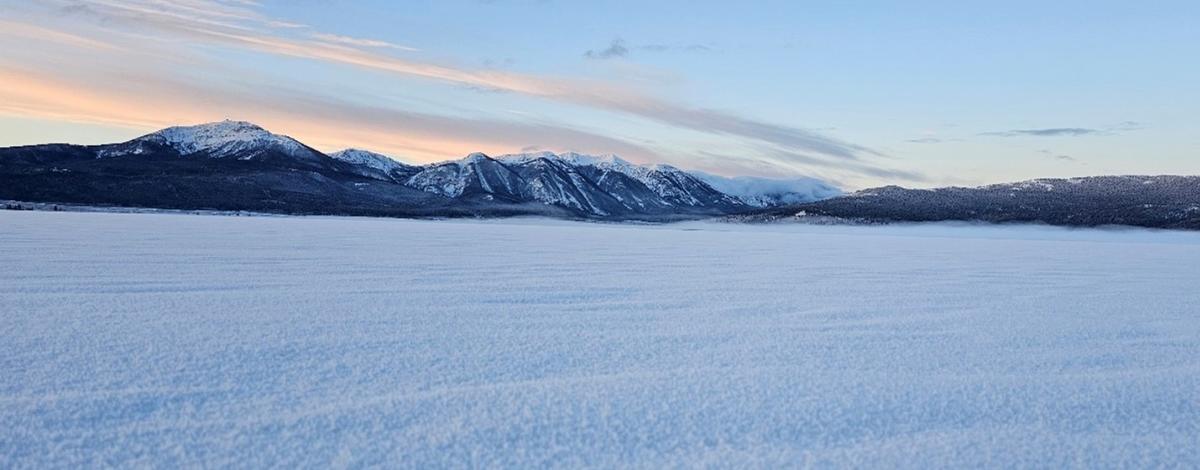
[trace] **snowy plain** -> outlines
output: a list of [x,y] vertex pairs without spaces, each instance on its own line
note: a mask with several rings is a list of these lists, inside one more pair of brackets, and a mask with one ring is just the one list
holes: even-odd
[[450,221],[1,211],[0,216],[0,468],[159,467],[647,467],[1198,467],[1200,459],[1200,233],[970,227],[844,227],[695,224],[640,226],[530,221]]

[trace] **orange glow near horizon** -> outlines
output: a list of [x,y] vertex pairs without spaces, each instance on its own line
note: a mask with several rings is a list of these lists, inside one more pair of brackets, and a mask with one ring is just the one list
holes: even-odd
[[227,107],[215,112],[210,104],[188,99],[189,94],[145,93],[134,97],[116,93],[102,93],[93,88],[85,88],[49,77],[0,69],[0,114],[16,117],[27,117],[109,125],[151,131],[170,126],[196,124],[229,118],[250,120],[275,133],[287,135],[323,151],[331,151],[351,147],[374,151],[417,163],[423,163],[453,159],[476,151],[501,150],[512,146],[501,142],[476,141],[446,136],[406,135],[365,122],[350,123],[316,116],[288,114],[269,109],[249,107],[239,109]]

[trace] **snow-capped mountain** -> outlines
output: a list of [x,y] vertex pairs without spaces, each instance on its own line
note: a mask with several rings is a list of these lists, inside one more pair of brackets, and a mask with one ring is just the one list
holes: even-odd
[[704,213],[726,213],[745,208],[737,199],[718,191],[691,174],[667,165],[644,166],[632,164],[615,156],[591,156],[574,153],[556,154],[549,152],[511,154],[493,158],[477,152],[461,160],[429,165],[404,183],[410,187],[449,197],[465,197],[516,202],[537,202],[561,207],[588,216],[605,217],[635,214]]
[[742,204],[734,198],[715,189],[692,174],[668,165],[635,165],[614,155],[595,156],[572,153],[555,154],[550,151],[522,154],[511,154],[498,157],[500,161],[523,165],[539,160],[555,161],[573,167],[599,187],[608,192],[630,210],[662,210],[686,208],[696,209],[709,208],[724,210],[734,210]]
[[503,154],[494,158],[507,164],[521,164],[540,159],[553,160],[574,166],[582,166],[608,164],[634,166],[634,164],[628,162],[613,154],[601,155],[590,155],[571,152],[556,153],[548,151],[540,151],[535,152],[512,154]]
[[364,176],[377,177],[386,181],[404,182],[413,175],[421,171],[421,167],[405,164],[385,155],[364,150],[356,149],[346,149],[328,154],[332,158],[352,165],[363,170]]
[[580,168],[564,160],[549,158],[538,158],[516,163],[509,164],[524,180],[523,193],[526,197],[540,202],[564,207],[598,216],[607,216],[628,213],[638,213],[637,208],[627,206],[620,201],[619,195],[603,189],[582,173]]
[[742,205],[737,199],[714,188],[710,185],[692,174],[669,165],[657,165],[626,167],[613,167],[611,171],[620,171],[641,182],[673,206],[680,207],[718,207],[730,209]]
[[[171,207],[232,208],[312,213],[459,214],[511,214],[532,213],[608,219],[666,219],[735,213],[782,198],[755,200],[746,187],[738,194],[725,194],[700,176],[668,165],[636,165],[613,155],[596,156],[573,153],[542,152],[505,155],[495,159],[478,152],[459,160],[423,165],[409,165],[377,153],[351,148],[326,155],[292,138],[275,134],[248,122],[226,121],[190,126],[170,127],[123,143],[95,146],[49,145],[3,149],[5,169],[47,176],[36,184],[27,179],[12,182],[12,199],[73,201]],[[122,191],[114,191],[115,175],[121,175]],[[70,186],[61,182],[71,178],[80,179]],[[410,206],[420,200],[421,207]]]
[[405,184],[414,188],[452,198],[466,197],[471,198],[479,197],[488,200],[499,198],[505,201],[519,202],[521,179],[513,170],[482,153],[474,153],[461,160],[428,165],[408,179]]
[[157,149],[168,148],[183,156],[199,155],[211,158],[232,158],[248,160],[274,153],[285,155],[289,157],[311,160],[318,159],[324,155],[290,137],[274,134],[250,122],[226,120],[219,122],[190,126],[179,126],[167,128],[101,151],[98,156],[109,157],[130,154],[145,154]]
[[349,163],[373,168],[385,173],[389,173],[395,171],[405,171],[416,167],[405,164],[385,155],[364,150],[356,149],[345,149],[340,151],[327,154],[332,158]]
[[[632,176],[635,165],[613,155],[595,156],[569,152],[559,154],[544,151],[529,153],[500,155],[497,159],[507,165],[519,168],[549,170],[557,169],[570,175],[564,178],[566,184],[542,184],[555,188],[578,186],[580,190],[596,191],[610,197],[600,200],[600,211],[636,211],[654,213],[670,211],[672,206],[657,193]],[[566,200],[578,207],[582,207],[581,198],[569,190],[558,194],[539,198],[539,200]]]
[[404,182],[408,187],[453,198],[518,203],[538,203],[560,207],[582,215],[601,217],[638,213],[625,206],[581,173],[578,167],[562,159],[530,155],[525,158],[494,159],[482,153],[474,153],[460,160],[428,165]]
[[593,156],[570,152],[559,154],[548,152],[501,155],[498,160],[519,164],[539,159],[553,160],[579,168],[592,168],[585,171],[598,180],[612,177],[614,173],[626,176],[635,180],[658,196],[667,207],[720,207],[740,204],[736,200],[716,190],[689,172],[683,171],[669,165],[635,165],[614,155]]

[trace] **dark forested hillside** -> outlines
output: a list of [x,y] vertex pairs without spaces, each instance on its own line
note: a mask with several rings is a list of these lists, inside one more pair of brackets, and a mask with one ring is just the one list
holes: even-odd
[[736,218],[751,221],[797,220],[864,223],[949,221],[974,221],[1000,223],[1038,223],[1067,226],[1122,225],[1161,228],[1200,229],[1200,176],[1104,176],[1064,179],[1041,179],[1018,183],[969,188],[909,189],[892,186],[865,190],[846,196],[816,202],[760,211]]

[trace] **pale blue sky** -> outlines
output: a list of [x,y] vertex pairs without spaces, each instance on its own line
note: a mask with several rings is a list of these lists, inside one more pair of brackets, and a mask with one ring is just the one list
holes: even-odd
[[809,2],[317,1],[0,0],[0,146],[58,141],[93,143],[127,139],[162,126],[228,118],[250,120],[328,151],[355,145],[414,162],[450,159],[475,150],[496,154],[534,148],[620,154],[633,161],[665,163],[728,174],[811,175],[853,188],[885,184],[916,186],[989,183],[1038,177],[1126,173],[1200,174],[1200,2]]

